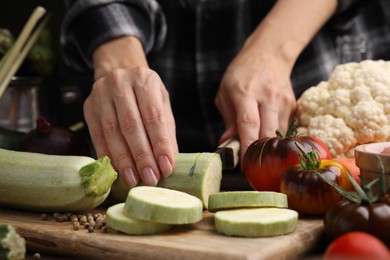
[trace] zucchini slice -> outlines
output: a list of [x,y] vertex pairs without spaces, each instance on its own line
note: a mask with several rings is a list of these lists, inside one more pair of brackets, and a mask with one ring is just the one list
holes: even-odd
[[115,230],[132,235],[146,235],[162,233],[172,229],[173,225],[157,223],[153,222],[140,220],[127,216],[123,214],[123,210],[125,203],[120,203],[109,207],[106,212],[106,222],[109,227]]
[[288,206],[287,196],[285,194],[271,191],[231,191],[227,192],[221,192],[215,193],[210,195],[209,200],[209,206],[208,210],[211,212],[216,212],[220,210],[243,208],[275,207],[282,208],[287,208]]
[[195,223],[199,221],[203,218],[203,206],[201,200],[193,196],[183,192],[158,187],[140,186],[131,189],[126,200],[124,208],[124,214],[138,219],[160,223],[169,224],[184,224]]
[[214,214],[215,226],[218,232],[229,236],[252,237],[259,237],[283,235],[293,232],[296,228],[298,217],[298,213],[295,211],[290,209],[274,208],[255,208],[253,209],[240,209],[220,211]]
[[[208,203],[209,195],[220,191],[222,176],[222,163],[220,155],[216,153],[179,153],[175,159],[175,165],[170,176],[166,177],[161,176],[161,178],[157,186],[160,187],[185,192],[198,198],[202,201],[204,209],[208,209]],[[130,188],[125,186],[120,177],[113,183],[111,195],[117,202],[122,202],[126,200]]]

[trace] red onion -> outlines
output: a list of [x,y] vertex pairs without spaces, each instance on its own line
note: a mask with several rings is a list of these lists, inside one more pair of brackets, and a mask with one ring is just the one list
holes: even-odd
[[64,127],[60,126],[54,126],[49,123],[47,119],[40,115],[37,119],[37,127],[24,135],[19,144],[19,151],[33,152],[56,155],[73,155],[90,156],[90,152],[88,144],[85,139],[76,132]]

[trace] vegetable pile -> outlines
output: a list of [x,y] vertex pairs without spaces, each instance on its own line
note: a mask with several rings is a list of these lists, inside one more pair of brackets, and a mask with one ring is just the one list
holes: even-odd
[[203,205],[200,199],[183,192],[157,187],[138,186],[130,190],[125,203],[120,203],[113,206],[109,207],[106,213],[106,221],[108,226],[115,230],[133,235],[138,235],[155,234],[167,231],[173,228],[173,225],[195,223],[199,221],[203,218]]
[[285,172],[290,168],[300,163],[298,158],[299,150],[296,145],[296,142],[305,152],[309,152],[313,150],[318,153],[321,159],[331,159],[331,153],[325,144],[319,139],[304,135],[297,135],[297,131],[295,126],[295,122],[292,122],[284,137],[277,129],[276,132],[276,136],[263,138],[253,142],[248,148],[244,155],[243,164],[243,170],[249,183],[255,190],[264,191],[280,191],[280,181]]
[[273,192],[243,191],[241,192],[221,192],[210,195],[210,211],[215,212],[214,216],[215,228],[220,233],[229,236],[252,237],[260,237],[284,235],[295,231],[298,219],[298,212],[287,208],[287,197],[284,193]]
[[[201,200],[196,197],[180,191],[157,187],[138,186],[130,190],[125,203],[119,203],[108,208],[106,215],[106,223],[111,229],[132,235],[137,235],[156,234],[170,230],[176,225],[195,223],[203,219],[203,206]],[[296,228],[299,214],[295,211],[287,208],[287,198],[285,194],[273,192],[243,191],[241,192],[219,192],[211,194],[209,199],[210,203],[210,211],[214,213],[215,228],[219,233],[230,236],[253,237],[275,236],[282,235],[293,232]]]
[[354,159],[337,157],[333,159],[331,153],[325,144],[320,140],[312,136],[297,134],[294,120],[290,125],[285,137],[276,129],[276,137],[268,137],[256,140],[249,146],[244,156],[243,163],[243,170],[248,181],[254,190],[261,191],[273,191],[283,193],[287,195],[289,208],[304,214],[319,215],[324,215],[331,206],[342,199],[341,195],[325,183],[317,175],[318,172],[327,177],[348,191],[353,190],[353,186],[347,177],[347,173],[350,169],[355,178],[359,179],[359,170],[354,163]]
[[301,147],[297,144],[297,146],[301,153],[298,156],[300,163],[288,169],[282,177],[280,184],[281,192],[287,195],[289,207],[301,213],[320,215],[324,215],[331,206],[342,199],[342,196],[334,189],[323,181],[320,177],[328,178],[333,183],[335,183],[347,191],[353,191],[353,186],[347,176],[348,172],[347,168],[340,162],[332,159],[322,160],[316,152],[312,151],[306,154]]
[[298,106],[297,115],[300,127],[297,131],[301,134],[313,136],[323,141],[330,150],[334,157],[342,156],[349,157],[353,157],[353,148],[358,145],[373,142],[390,141],[390,61],[376,60],[378,61],[366,60],[359,63],[354,62],[338,65],[331,74],[328,81],[324,81],[306,90],[298,100]]

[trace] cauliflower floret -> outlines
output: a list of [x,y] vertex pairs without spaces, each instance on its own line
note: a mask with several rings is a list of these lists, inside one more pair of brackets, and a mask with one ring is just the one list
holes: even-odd
[[351,89],[350,94],[351,105],[355,105],[361,101],[372,101],[373,99],[372,92],[371,94],[371,89],[365,86],[361,86]]
[[310,119],[317,114],[323,114],[324,112],[325,106],[329,98],[330,98],[328,90],[328,82],[320,82],[317,86],[307,89],[301,96],[297,102],[299,108],[297,112],[300,124],[305,126],[308,125]]
[[390,69],[389,62],[381,60],[374,61],[372,60],[367,60],[360,63],[360,68],[355,76],[355,85],[352,85],[352,88],[358,86],[366,86],[373,90],[376,88],[384,86],[390,86],[390,79],[389,75]]
[[390,78],[388,74],[390,69],[388,62],[381,60],[374,61],[372,60],[366,60],[359,63],[354,62],[338,65],[331,74],[329,78],[329,90],[340,88],[352,89],[359,86],[366,86],[371,89],[380,85],[389,86],[390,84]]
[[[374,89],[373,94],[374,100],[378,103],[383,105],[384,114],[385,114],[389,123],[390,123],[390,85],[388,86],[382,86]],[[388,138],[389,140],[390,138],[390,133]]]
[[390,141],[390,61],[378,60],[367,60],[359,63],[354,62],[338,65],[331,74],[328,81],[320,82],[317,86],[310,88],[302,94],[301,98],[298,99],[297,118],[300,125],[307,134],[318,138],[326,143],[334,156],[346,155],[347,156],[353,156],[353,149],[355,145],[372,142]]
[[365,143],[374,142],[386,141],[390,132],[390,126],[386,116],[383,111],[383,106],[376,102],[362,101],[352,108],[351,115],[347,120],[347,124],[354,129],[356,140],[361,144]]
[[308,133],[308,129],[307,127],[299,126],[301,127],[297,127],[297,135],[305,135],[305,136],[309,135]]
[[[355,62],[339,65],[336,66],[330,76],[328,82],[330,86],[329,87],[330,91],[331,89],[344,88],[350,88],[350,86],[354,85],[354,73],[356,68],[359,67],[359,64]],[[348,69],[346,69],[346,65],[348,66]]]
[[327,115],[328,114],[345,119],[346,118],[350,116],[351,110],[351,103],[350,94],[351,94],[349,90],[340,88],[342,89],[337,89],[333,91],[329,92],[330,98],[329,96],[328,101],[325,105],[325,110]]
[[328,114],[315,117],[311,119],[307,128],[307,133],[311,136],[318,138],[326,144],[333,156],[336,156],[345,153],[357,144],[357,140],[354,136],[354,132],[351,128],[346,125],[344,119],[338,118]]

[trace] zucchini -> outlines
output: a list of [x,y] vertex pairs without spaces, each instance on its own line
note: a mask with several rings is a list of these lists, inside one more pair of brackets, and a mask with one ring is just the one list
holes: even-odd
[[[179,153],[175,159],[175,165],[170,176],[166,177],[162,176],[157,186],[160,187],[185,192],[198,198],[202,201],[204,209],[208,209],[208,203],[209,195],[220,191],[222,176],[222,163],[220,155],[216,153]],[[126,187],[119,177],[114,183],[112,188],[111,195],[116,201],[123,202],[125,201],[129,192],[130,188]]]
[[0,127],[0,148],[8,149],[13,150],[17,150],[19,143],[22,138],[25,134],[25,133]]
[[112,206],[107,209],[106,214],[106,222],[109,227],[115,230],[132,235],[146,235],[162,233],[172,229],[173,225],[140,220],[129,216],[127,216],[123,213],[124,203],[120,203]]
[[222,211],[219,211],[214,214],[214,220],[216,229],[219,233],[231,236],[254,237],[274,236],[287,234],[293,232],[296,228],[298,217],[298,213],[295,211],[290,209],[276,208],[253,208],[251,209],[238,209]]
[[268,207],[288,208],[287,196],[285,194],[271,191],[230,191],[228,192],[221,192],[215,193],[210,195],[209,200],[209,206],[208,210],[211,212],[216,212],[220,210],[232,209],[243,208]]
[[72,156],[52,155],[8,150],[0,148],[0,205],[14,208],[31,210],[52,212],[57,211],[83,211],[92,209],[103,203],[109,193],[112,184],[117,177],[117,174],[113,168],[108,157],[103,157],[97,160],[90,157],[82,156]]
[[0,259],[5,260],[20,260],[25,259],[26,253],[26,243],[24,238],[18,234],[14,228],[10,225],[6,224],[0,224]]
[[138,186],[130,190],[123,209],[123,213],[128,216],[142,220],[166,224],[187,224],[199,222],[203,217],[203,208],[201,200],[193,196],[183,192],[158,187]]

